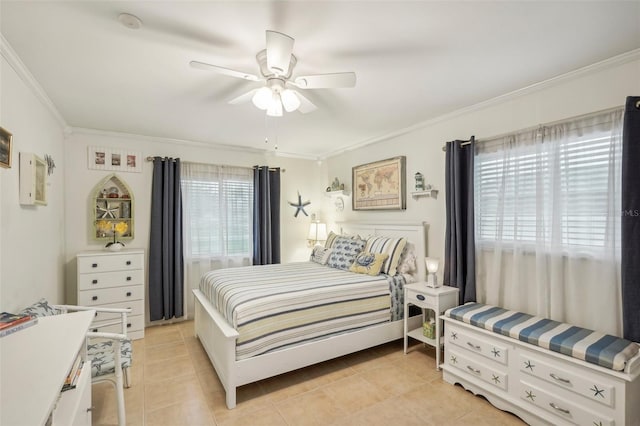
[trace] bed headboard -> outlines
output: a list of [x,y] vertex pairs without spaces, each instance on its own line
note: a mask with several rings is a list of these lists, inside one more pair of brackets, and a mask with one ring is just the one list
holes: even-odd
[[395,223],[374,223],[352,222],[336,222],[337,232],[349,234],[357,234],[364,238],[371,235],[378,235],[390,237],[403,237],[415,245],[415,252],[418,271],[417,279],[422,280],[426,279],[426,268],[424,259],[427,252],[427,232],[428,226],[427,222],[409,224]]

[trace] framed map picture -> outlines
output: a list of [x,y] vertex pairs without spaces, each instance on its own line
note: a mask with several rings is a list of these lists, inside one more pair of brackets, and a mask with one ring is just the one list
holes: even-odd
[[406,207],[406,193],[405,170],[406,156],[401,156],[366,164],[356,166],[352,168],[353,210],[404,210]]

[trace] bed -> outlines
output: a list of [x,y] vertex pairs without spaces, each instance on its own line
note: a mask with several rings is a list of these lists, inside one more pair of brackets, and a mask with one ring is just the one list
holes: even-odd
[[[322,271],[310,262],[292,264],[259,266],[254,267],[264,280],[258,287],[255,283],[251,267],[228,269],[234,279],[226,279],[223,271],[213,272],[203,278],[200,289],[194,290],[195,302],[195,331],[214,367],[226,393],[226,405],[230,409],[235,407],[237,387],[402,338],[403,334],[403,316],[390,317],[394,298],[388,293],[392,285],[389,278],[383,275],[374,277],[334,270],[324,265]],[[285,304],[298,303],[312,299],[328,308],[314,311],[313,315],[325,316],[325,311],[351,305],[357,310],[337,315],[337,328],[327,335],[319,326],[305,324],[305,336],[297,334],[279,336],[280,331],[267,330],[274,323],[291,321],[287,318],[262,323],[254,317],[256,310],[265,310],[270,303],[256,301],[256,292],[277,293],[274,281],[282,281],[291,291],[285,294]],[[375,235],[396,238],[404,238],[414,246],[417,270],[413,275],[418,279],[425,277],[425,258],[426,224],[360,224],[340,222],[340,234],[367,236]],[[337,282],[346,287],[350,295],[347,300],[335,300],[333,290]],[[216,297],[205,281],[222,281],[216,285],[224,287]],[[302,280],[309,286],[301,286],[300,281],[290,277],[299,277],[308,272],[312,278]],[[421,316],[410,317],[411,327],[419,327]],[[245,290],[237,293],[231,290],[236,287]],[[263,312],[260,316],[264,318],[271,314]],[[382,298],[382,288],[386,288],[386,294]],[[351,277],[345,281],[342,277]]]

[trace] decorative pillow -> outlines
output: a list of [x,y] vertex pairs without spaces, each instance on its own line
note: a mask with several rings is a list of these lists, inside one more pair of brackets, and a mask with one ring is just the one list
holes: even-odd
[[356,256],[361,252],[365,245],[366,241],[358,239],[343,237],[337,237],[333,244],[333,250],[330,256],[327,264],[331,267],[348,271]]
[[415,245],[408,241],[402,254],[399,262],[397,266],[397,273],[404,274],[414,274],[417,272],[417,268],[415,250]]
[[370,237],[367,241],[365,247],[365,251],[372,253],[385,253],[389,256],[382,268],[381,272],[392,276],[396,274],[398,264],[404,248],[407,242],[405,238],[391,238],[378,236],[376,237]]
[[326,248],[332,248],[334,244],[336,238],[340,236],[332,231],[330,231],[324,246]]
[[42,298],[36,303],[22,310],[19,314],[25,314],[30,315],[34,317],[41,317],[55,315],[59,313],[59,311],[51,306],[46,299]]
[[328,261],[330,255],[333,250],[330,248],[325,248],[321,246],[315,246],[313,250],[311,255],[310,260],[314,262],[322,265],[326,265]]
[[379,275],[383,265],[385,261],[388,257],[388,254],[381,254],[377,253],[375,254],[364,251],[357,255],[354,261],[349,270],[353,272],[371,275],[374,276]]

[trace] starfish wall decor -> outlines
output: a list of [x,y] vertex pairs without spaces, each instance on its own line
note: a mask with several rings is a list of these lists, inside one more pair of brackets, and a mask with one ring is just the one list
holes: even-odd
[[304,213],[305,216],[309,216],[308,215],[304,209],[307,205],[310,205],[310,201],[305,201],[304,203],[302,202],[300,193],[298,191],[298,200],[297,204],[292,202],[288,202],[289,205],[296,208],[296,213],[295,211],[294,217],[297,217],[300,212]]

